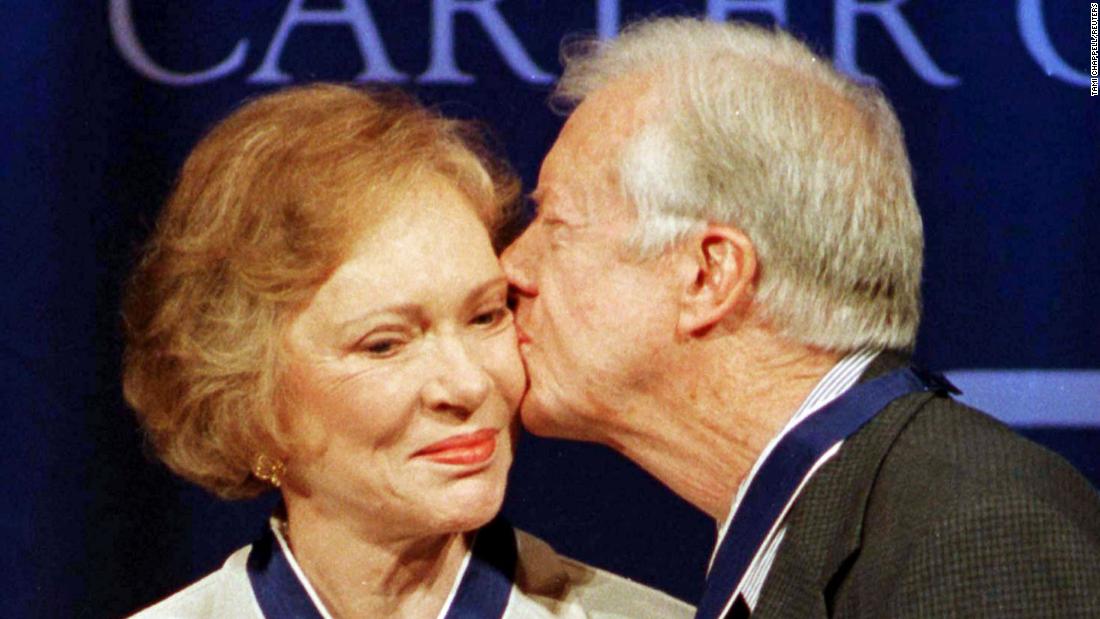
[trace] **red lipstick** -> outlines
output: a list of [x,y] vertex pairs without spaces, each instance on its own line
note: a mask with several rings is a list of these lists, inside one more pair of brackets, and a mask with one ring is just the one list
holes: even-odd
[[415,453],[413,457],[423,457],[438,463],[456,465],[472,465],[484,463],[490,459],[495,451],[497,436],[500,430],[492,429],[482,429],[470,433],[453,436],[425,447]]

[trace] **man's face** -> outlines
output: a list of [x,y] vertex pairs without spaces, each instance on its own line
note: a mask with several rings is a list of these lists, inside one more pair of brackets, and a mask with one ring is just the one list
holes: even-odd
[[616,434],[629,429],[629,420],[621,416],[625,403],[659,371],[654,362],[662,341],[674,334],[676,317],[668,274],[661,271],[659,260],[641,262],[632,258],[625,243],[633,228],[636,216],[620,190],[616,163],[621,147],[635,116],[623,102],[623,94],[607,88],[590,97],[574,112],[544,161],[534,196],[539,211],[529,228],[505,252],[502,259],[507,277],[518,293],[516,320],[520,347],[530,378],[530,387],[521,407],[522,422],[534,433],[615,444]]

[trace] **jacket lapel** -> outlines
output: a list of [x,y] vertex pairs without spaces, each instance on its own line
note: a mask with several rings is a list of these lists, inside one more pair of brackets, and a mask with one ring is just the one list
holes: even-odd
[[[826,617],[831,613],[833,595],[860,549],[864,516],[868,500],[879,469],[892,444],[913,415],[933,394],[925,392],[907,395],[893,402],[846,442],[835,457],[820,469],[807,485],[787,516],[787,531],[765,583],[753,614],[754,617]],[[895,353],[883,352],[872,363],[858,382],[865,382],[907,364],[908,359]]]

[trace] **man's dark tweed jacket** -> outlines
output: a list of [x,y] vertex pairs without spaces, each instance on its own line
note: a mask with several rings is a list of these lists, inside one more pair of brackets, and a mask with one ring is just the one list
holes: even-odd
[[[1100,617],[1100,495],[1067,462],[983,414],[942,396],[919,392],[896,400],[845,443],[840,452],[815,475],[788,515],[788,528],[752,617]],[[899,355],[885,353],[875,360],[861,380],[871,379],[907,362]]]

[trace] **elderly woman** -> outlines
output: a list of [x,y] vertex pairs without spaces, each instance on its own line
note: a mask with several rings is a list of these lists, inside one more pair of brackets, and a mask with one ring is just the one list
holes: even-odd
[[249,497],[276,487],[283,499],[265,536],[230,556],[221,569],[141,613],[140,617],[687,617],[691,609],[666,595],[556,555],[547,545],[497,519],[515,440],[514,412],[526,384],[491,236],[516,196],[517,183],[504,164],[490,157],[467,125],[440,117],[398,94],[371,94],[342,86],[316,85],[279,92],[247,104],[212,130],[191,153],[132,280],[123,311],[128,335],[123,388],[163,461],[176,473],[226,498]]

